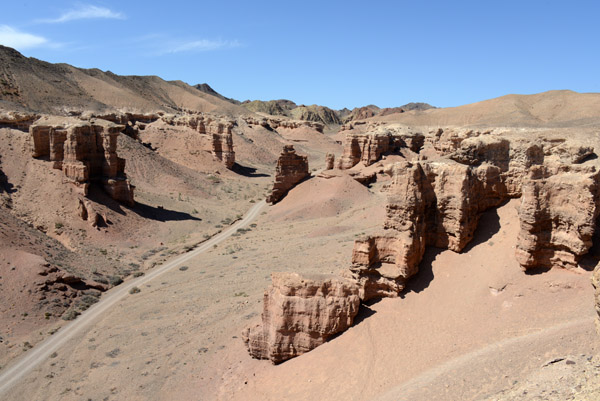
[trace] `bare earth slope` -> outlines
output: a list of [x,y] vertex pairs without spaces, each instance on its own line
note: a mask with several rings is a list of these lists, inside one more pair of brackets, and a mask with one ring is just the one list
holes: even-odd
[[83,111],[106,112],[116,110],[154,112],[159,110],[174,111],[182,108],[205,112],[216,111],[225,114],[241,114],[248,113],[245,109],[179,81],[167,81],[155,76],[119,76],[108,71],[104,72],[97,69],[81,69],[65,64],[53,64],[31,58],[27,58],[11,48],[0,46],[0,101],[7,108],[23,108],[46,113],[63,114],[73,111]]
[[399,122],[411,125],[432,126],[488,126],[527,127],[547,127],[598,126],[600,122],[600,93],[581,93],[565,90],[559,91],[550,91],[532,95],[508,95],[458,107],[431,109],[423,111],[413,111],[381,117],[375,117],[374,120]]

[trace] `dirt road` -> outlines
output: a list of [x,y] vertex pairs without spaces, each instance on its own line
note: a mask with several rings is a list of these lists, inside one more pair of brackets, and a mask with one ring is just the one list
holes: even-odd
[[63,327],[55,334],[28,351],[24,356],[7,367],[0,374],[0,397],[29,372],[62,346],[75,335],[96,321],[100,316],[123,298],[127,296],[131,288],[135,286],[141,286],[159,277],[189,260],[198,256],[229,237],[239,229],[246,226],[259,216],[261,212],[266,205],[265,201],[260,201],[251,208],[243,218],[209,240],[203,243],[196,249],[180,256],[151,271],[144,276],[128,281],[104,294],[99,302],[91,307],[75,320]]

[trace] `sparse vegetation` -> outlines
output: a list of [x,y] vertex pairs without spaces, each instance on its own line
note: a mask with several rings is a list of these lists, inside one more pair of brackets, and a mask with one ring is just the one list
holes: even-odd
[[69,309],[62,315],[62,319],[68,321],[74,320],[75,318],[81,314],[80,312],[74,309]]
[[87,310],[90,306],[98,302],[99,301],[99,297],[90,294],[86,294],[79,300],[77,304],[77,308],[82,311],[83,311]]
[[121,277],[119,276],[110,276],[109,278],[109,282],[111,286],[116,286],[122,283],[123,281]]
[[129,291],[129,294],[133,294],[140,293],[141,291],[141,289],[136,286],[132,287]]
[[180,271],[184,271],[188,270],[189,267],[184,265],[185,266],[180,266],[179,269]]

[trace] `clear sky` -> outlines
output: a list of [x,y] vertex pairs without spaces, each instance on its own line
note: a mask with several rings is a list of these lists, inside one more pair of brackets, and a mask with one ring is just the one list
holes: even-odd
[[196,1],[35,1],[3,1],[0,17],[0,43],[16,48],[25,55],[52,62],[63,62],[86,68],[94,67],[126,75],[157,75],[168,80],[181,80],[191,84],[206,82],[223,95],[241,100],[288,98],[299,104],[322,104],[333,108],[354,107],[370,104],[386,107],[398,106],[413,101],[421,101],[443,107],[466,104],[511,93],[535,93],[553,89],[569,89],[581,92],[600,92],[600,1],[481,0],[477,1],[326,1],[250,1],[204,0]]

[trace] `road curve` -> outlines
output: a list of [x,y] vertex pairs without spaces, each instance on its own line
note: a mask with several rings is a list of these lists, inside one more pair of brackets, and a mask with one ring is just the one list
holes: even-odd
[[145,275],[128,281],[108,291],[101,297],[100,301],[81,314],[78,318],[63,327],[57,332],[28,351],[25,355],[8,366],[0,372],[0,397],[22,378],[51,355],[74,336],[93,323],[102,314],[128,295],[130,289],[135,286],[140,286],[153,280],[211,248],[229,237],[239,229],[244,227],[257,218],[267,203],[263,200],[254,205],[243,218],[202,244],[194,250],[184,254],[152,270]]

